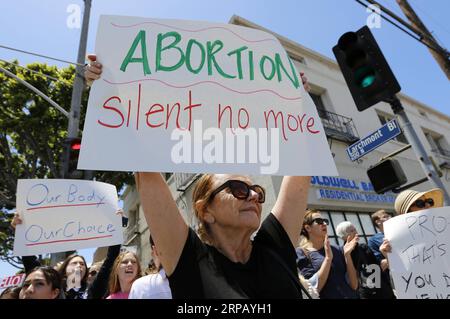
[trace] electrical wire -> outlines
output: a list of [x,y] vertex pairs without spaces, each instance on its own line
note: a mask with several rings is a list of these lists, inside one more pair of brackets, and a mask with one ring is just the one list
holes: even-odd
[[43,76],[52,80],[55,81],[62,83],[69,86],[72,86],[72,84],[63,80],[59,79],[43,73],[27,68],[18,64],[13,63],[2,59],[0,59],[0,61],[15,66],[15,67],[19,67],[26,70],[39,75]]
[[70,64],[77,66],[81,66],[84,67],[84,64],[81,64],[73,62],[60,59],[51,57],[49,56],[39,54],[28,51],[17,49],[1,45],[0,44],[0,48],[2,48],[19,52],[27,54],[45,58],[48,59],[53,60]]
[[[387,17],[380,13],[380,17],[384,19],[396,27],[424,45],[433,50],[439,53],[442,53],[442,49],[438,47],[434,46],[432,46],[422,41],[423,37],[419,37],[408,31],[391,20],[387,18]],[[362,0],[354,0],[363,6],[370,9],[369,6],[361,1]],[[448,58],[449,52],[444,49],[443,50]],[[374,10],[371,9],[373,12]]]

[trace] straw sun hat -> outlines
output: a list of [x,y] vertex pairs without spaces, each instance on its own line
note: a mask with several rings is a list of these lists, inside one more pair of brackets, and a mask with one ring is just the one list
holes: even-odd
[[433,207],[443,207],[443,194],[442,189],[436,188],[423,192],[418,192],[414,190],[406,190],[400,193],[397,197],[395,201],[395,210],[397,214],[404,214],[408,212],[410,207],[412,206],[415,201],[423,196],[426,198],[432,198],[435,203]]

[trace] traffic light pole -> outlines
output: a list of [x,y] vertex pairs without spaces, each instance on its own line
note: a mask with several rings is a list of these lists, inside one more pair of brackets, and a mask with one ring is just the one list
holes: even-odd
[[[69,117],[68,134],[67,138],[73,138],[78,137],[79,122],[82,96],[85,85],[85,80],[83,74],[83,66],[85,61],[87,41],[90,14],[91,4],[91,0],[84,0],[84,8],[83,19],[78,52],[76,69],[71,101],[71,105]],[[69,150],[69,145],[66,145],[63,156],[62,175],[65,179],[65,175],[68,169],[68,161],[70,149]]]
[[[78,52],[76,69],[71,101],[71,106],[69,115],[68,138],[73,138],[78,137],[81,104],[82,96],[85,85],[85,80],[83,74],[83,66],[85,62],[86,51],[88,31],[90,15],[91,3],[92,0],[84,0],[84,8],[83,19]],[[65,176],[69,166],[68,160],[70,152],[70,145],[66,144],[64,149],[62,165],[62,174],[63,178],[67,178]],[[53,264],[56,264],[57,262],[66,258],[66,253],[54,253],[51,258]]]
[[398,117],[400,125],[415,153],[418,158],[421,165],[428,179],[435,187],[439,188],[443,191],[445,204],[444,202],[445,207],[446,206],[450,205],[450,198],[448,193],[446,189],[426,152],[424,147],[420,141],[400,101],[397,96],[394,96],[390,99],[385,101],[391,105],[393,111]]
[[82,27],[79,46],[75,76],[71,102],[70,116],[69,118],[68,137],[70,138],[78,136],[78,132],[80,116],[80,112],[82,95],[84,88],[85,84],[85,80],[83,74],[84,70],[81,65],[84,65],[86,53],[87,39],[89,23],[91,4],[91,0],[84,0],[84,10]]

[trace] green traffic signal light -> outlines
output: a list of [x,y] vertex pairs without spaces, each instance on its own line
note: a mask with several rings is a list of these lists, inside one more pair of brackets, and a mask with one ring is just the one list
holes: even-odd
[[373,75],[369,75],[365,77],[361,82],[361,86],[364,88],[368,87],[374,83],[375,81],[375,76]]
[[370,30],[366,25],[355,32],[347,32],[340,37],[337,43],[333,48],[333,52],[358,110],[362,111],[379,102],[390,100],[401,89],[395,77]]
[[371,68],[368,66],[364,66],[359,68],[355,71],[355,78],[356,82],[359,87],[366,88],[370,86],[375,82],[376,78],[375,71]]

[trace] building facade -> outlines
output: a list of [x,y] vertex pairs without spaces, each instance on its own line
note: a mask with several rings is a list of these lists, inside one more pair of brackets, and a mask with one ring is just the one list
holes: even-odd
[[[394,213],[394,202],[396,194],[391,192],[380,195],[375,193],[367,175],[367,170],[385,156],[407,145],[408,141],[402,134],[355,161],[349,159],[346,150],[351,144],[379,128],[388,121],[395,117],[389,104],[379,103],[363,112],[358,112],[339,68],[336,62],[296,43],[237,16],[233,16],[229,22],[236,25],[264,30],[275,35],[284,47],[300,72],[305,72],[311,87],[310,95],[315,103],[326,133],[329,145],[339,173],[338,177],[326,176],[312,176],[308,199],[308,207],[318,209],[330,219],[329,236],[335,244],[343,244],[336,236],[334,228],[342,221],[349,220],[355,225],[363,242],[376,232],[369,215],[380,208]],[[443,174],[441,178],[447,191],[450,192],[450,117],[403,94],[398,94],[408,116],[423,145]],[[125,236],[125,246],[134,246],[145,264],[150,260],[149,232],[135,187],[128,187],[123,194],[124,210],[128,212],[129,220]],[[192,211],[192,197],[193,187],[200,174],[165,174],[173,195],[187,223],[196,228],[196,221]],[[409,183],[423,178],[425,175],[413,150],[409,149],[394,157],[400,162]],[[265,187],[267,192],[267,197],[262,216],[267,215],[274,203],[281,184],[282,176],[251,176],[254,182]],[[417,190],[425,190],[433,187],[429,181],[413,188]]]

